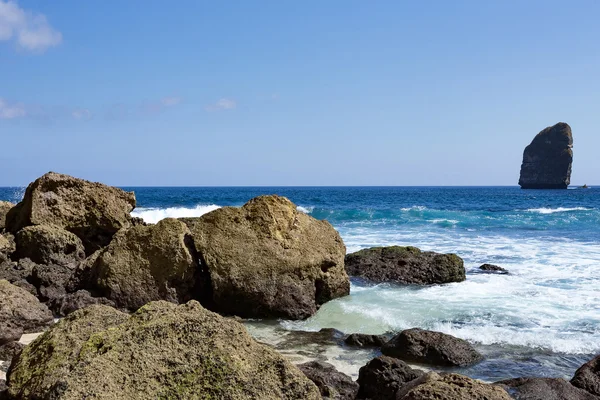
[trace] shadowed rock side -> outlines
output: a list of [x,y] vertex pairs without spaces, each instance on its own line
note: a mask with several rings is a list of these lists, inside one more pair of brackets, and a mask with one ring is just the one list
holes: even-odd
[[382,353],[386,355],[398,358],[406,361],[432,365],[447,366],[467,366],[478,362],[483,359],[482,355],[473,348],[467,341],[439,332],[429,331],[416,328],[407,330],[401,332],[393,338],[382,347]]
[[334,366],[326,362],[312,361],[296,366],[314,383],[315,383],[324,399],[339,400],[355,400],[357,394],[360,386],[348,376],[336,370]]
[[0,345],[9,342],[19,340],[22,334],[27,333],[38,332],[52,324],[53,320],[52,314],[45,305],[41,304],[36,297],[29,293],[25,290],[11,284],[5,280],[0,280]]
[[130,213],[134,208],[136,203],[134,194],[120,189],[79,179],[66,175],[50,172],[37,179],[27,187],[23,200],[8,212],[6,219],[6,229],[15,234],[24,227],[34,225],[52,225],[60,227],[77,235],[82,241],[88,255],[109,243],[113,235],[121,228],[127,228],[132,225]]
[[16,400],[33,399],[79,400],[83,398],[110,399],[233,399],[299,399],[317,400],[321,398],[318,388],[299,370],[274,351],[252,339],[242,325],[206,310],[195,301],[180,306],[161,301],[149,303],[131,316],[104,306],[93,306],[71,314],[27,347],[15,360],[8,373],[9,394]]
[[176,219],[166,218],[155,225],[134,227],[119,232],[113,239],[109,246],[99,252],[91,268],[91,290],[115,302],[117,306],[135,310],[150,301],[165,300],[177,303],[197,298],[195,291],[199,277],[199,267],[190,232],[184,223]]
[[209,272],[212,286],[214,307],[220,312],[247,317],[279,317],[293,319],[303,319],[313,315],[322,304],[332,299],[349,294],[349,280],[344,268],[345,246],[338,232],[326,221],[319,221],[297,210],[295,205],[286,198],[272,195],[254,198],[240,208],[226,207],[213,211],[199,218],[181,218],[191,230],[197,251]]
[[585,364],[576,371],[575,375],[571,381],[571,384],[588,392],[597,396],[600,396],[600,356],[598,356]]
[[517,400],[598,400],[598,398],[590,393],[578,388],[561,378],[518,378],[497,382],[496,384],[505,387],[508,392]]
[[347,273],[351,276],[361,277],[376,282],[392,282],[406,284],[439,284],[453,282],[460,282],[466,280],[466,274],[463,260],[455,254],[441,254],[433,252],[423,252],[415,247],[389,246],[391,247],[376,247],[362,250],[347,255],[345,259],[345,266]]
[[573,141],[571,129],[569,125],[561,122],[553,126],[548,127],[541,131],[525,149],[521,169],[519,184],[523,189],[566,189],[570,183],[573,155],[572,149]]

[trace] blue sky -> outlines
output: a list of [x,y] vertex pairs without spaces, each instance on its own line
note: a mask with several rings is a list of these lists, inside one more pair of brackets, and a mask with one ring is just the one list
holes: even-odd
[[50,170],[117,185],[517,185],[523,149],[542,128],[563,120],[572,126],[575,142],[572,184],[600,184],[598,154],[600,146],[600,2],[596,1],[351,1],[299,1],[94,1],[0,0],[0,158],[4,172],[0,176],[0,186],[23,185]]

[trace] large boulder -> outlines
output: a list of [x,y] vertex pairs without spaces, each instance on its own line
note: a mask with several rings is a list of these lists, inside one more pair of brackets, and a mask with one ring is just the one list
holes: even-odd
[[145,226],[137,226],[122,231],[115,235],[111,243],[96,256],[92,269],[92,292],[114,301],[117,306],[134,310],[151,301],[158,300],[165,300],[173,302],[183,302],[198,297],[196,291],[200,270],[199,263],[196,256],[190,232],[184,223],[175,219],[168,218],[160,221],[155,225]]
[[465,281],[466,275],[463,259],[454,254],[441,254],[433,252],[424,252],[415,247],[390,246],[392,247],[376,247],[362,250],[347,255],[345,259],[346,270],[349,275],[364,278],[376,282],[389,282],[405,284],[439,284]]
[[10,209],[16,206],[12,203],[5,201],[0,201],[0,232],[4,231],[5,226],[6,216]]
[[19,340],[22,334],[38,332],[52,324],[53,320],[52,314],[45,305],[41,304],[36,297],[25,290],[12,284],[5,280],[0,280],[0,345],[12,341]]
[[482,355],[470,345],[467,341],[442,333],[415,328],[407,330],[401,332],[382,346],[382,353],[389,356],[399,358],[406,361],[424,364],[443,366],[467,366],[478,362],[482,360]]
[[574,386],[565,380],[560,378],[517,378],[498,382],[495,383],[502,386],[517,400],[597,400],[599,398],[584,390]]
[[570,183],[570,177],[572,168],[573,154],[572,148],[573,140],[571,129],[569,125],[561,122],[553,126],[546,128],[536,135],[531,144],[525,148],[523,158],[520,175],[519,184],[523,189],[566,189]]
[[55,226],[38,225],[26,227],[20,230],[15,236],[16,244],[16,250],[14,258],[18,259],[23,258],[29,258],[34,262],[40,264],[54,264],[74,267],[80,262],[85,259],[85,250],[81,239],[71,232]]
[[161,301],[148,304],[130,316],[105,306],[93,306],[74,312],[27,347],[13,362],[8,374],[9,393],[14,400],[45,399],[78,400],[84,398],[111,399],[185,399],[189,398],[242,399],[320,399],[319,390],[304,374],[273,350],[256,342],[246,331],[243,325],[210,312],[194,301],[181,306]]
[[27,187],[23,200],[8,212],[6,219],[6,229],[14,233],[27,226],[36,225],[53,225],[72,232],[82,240],[88,254],[108,244],[115,233],[123,228],[127,228],[132,225],[130,213],[134,208],[136,203],[134,194],[120,189],[76,178],[66,175],[50,172],[37,179]]
[[600,356],[597,356],[579,368],[570,382],[573,385],[597,396],[600,396]]
[[221,312],[247,317],[277,317],[293,319],[303,319],[313,315],[322,304],[332,299],[349,294],[349,280],[344,268],[345,246],[338,232],[326,221],[319,221],[297,210],[296,206],[286,198],[272,195],[254,198],[240,208],[224,207],[197,218],[182,219],[189,227],[193,234],[196,247],[208,269],[212,285],[214,307]]
[[395,358],[384,356],[379,356],[360,368],[358,382],[360,387],[357,399],[382,400],[395,400],[397,392],[405,385],[424,374],[421,370],[411,368],[404,362]]
[[336,370],[334,366],[328,363],[319,361],[312,361],[296,366],[314,383],[315,383],[324,399],[339,400],[355,400],[357,394],[360,386],[348,376]]
[[440,400],[511,400],[512,398],[504,389],[498,386],[481,382],[462,375],[454,374],[447,374],[442,376],[435,374],[428,374],[427,379],[423,382],[410,388],[407,393],[401,392],[396,400],[429,400],[433,399]]

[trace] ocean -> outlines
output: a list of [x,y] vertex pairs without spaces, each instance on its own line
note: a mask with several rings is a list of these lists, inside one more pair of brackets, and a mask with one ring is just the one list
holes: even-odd
[[[455,371],[488,381],[524,376],[571,377],[576,368],[600,352],[600,189],[574,190],[522,190],[516,187],[144,187],[126,187],[136,193],[138,206],[132,214],[154,223],[163,218],[198,216],[222,206],[240,206],[253,197],[263,194],[277,194],[288,197],[303,211],[318,219],[326,219],[339,231],[349,252],[372,246],[411,245],[426,250],[456,253],[464,259],[467,275],[466,282],[422,287],[373,284],[353,279],[350,296],[326,303],[316,315],[304,321],[250,321],[245,324],[257,339],[271,344],[296,361],[315,358],[329,361],[344,372],[356,377],[359,368],[375,355],[375,351],[349,349],[325,343],[309,343],[295,332],[335,328],[346,333],[356,332],[378,334],[416,327],[444,332],[470,341],[487,357],[482,363]],[[23,196],[24,188],[0,188],[0,200],[18,201]],[[480,274],[478,267],[484,263],[496,264],[509,270],[509,275]]]

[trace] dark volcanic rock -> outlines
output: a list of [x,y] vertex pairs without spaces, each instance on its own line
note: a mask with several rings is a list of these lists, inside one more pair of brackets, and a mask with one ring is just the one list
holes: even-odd
[[214,308],[220,312],[245,317],[268,317],[294,319],[303,319],[313,315],[322,304],[332,299],[349,294],[350,282],[344,268],[345,246],[338,232],[326,221],[317,220],[297,210],[296,205],[286,198],[273,195],[254,198],[240,208],[224,207],[197,218],[187,218],[181,219],[190,227],[197,251],[207,267],[212,287]]
[[0,328],[0,344],[19,340],[22,334],[38,332],[52,324],[53,318],[51,313],[46,306],[40,303],[34,296],[23,289],[13,285],[5,280],[0,280]]
[[115,233],[122,228],[127,228],[132,225],[130,213],[136,205],[135,194],[120,189],[79,179],[66,175],[50,172],[37,179],[27,187],[23,200],[8,212],[6,219],[6,229],[15,234],[24,227],[34,225],[53,225],[62,228],[75,234],[82,240],[88,254],[108,244]]
[[324,399],[353,400],[355,399],[359,389],[359,385],[348,376],[336,370],[334,366],[326,362],[312,361],[297,366],[309,379],[315,383]]
[[570,179],[573,157],[572,144],[573,146],[573,140],[570,126],[565,123],[559,123],[551,127],[548,127],[541,131],[525,149],[521,169],[519,184],[523,189],[566,189],[570,183]]
[[395,358],[384,356],[379,356],[360,368],[359,373],[358,383],[360,387],[357,399],[384,400],[395,400],[397,391],[407,383],[423,375],[423,371],[411,368],[404,362]]
[[54,264],[74,267],[85,258],[85,250],[82,242],[76,235],[59,227],[39,225],[35,226],[25,227],[16,234],[16,246],[15,259],[28,258],[34,262],[40,264]]
[[467,366],[478,362],[482,360],[482,355],[478,352],[466,341],[440,332],[429,331],[416,328],[407,330],[401,332],[393,338],[382,347],[382,353],[389,356],[399,358],[411,362],[442,366]]
[[570,382],[573,385],[597,396],[600,396],[600,356],[597,356],[579,368]]
[[466,279],[464,264],[463,260],[455,254],[441,254],[433,252],[423,252],[415,247],[408,247],[392,246],[390,247],[378,247],[361,250],[347,255],[345,259],[345,267],[348,275],[365,278],[377,282],[393,282],[407,284],[439,284],[453,282],[460,282]]
[[509,271],[499,266],[491,264],[484,264],[479,267],[479,270],[486,272],[492,273],[503,274],[507,274],[510,272]]
[[8,261],[0,262],[0,280],[3,279],[16,286],[23,288],[34,296],[38,296],[37,290],[28,280],[30,279],[33,269],[37,265],[28,259],[23,259],[18,262]]
[[200,266],[193,245],[190,232],[184,223],[176,219],[168,218],[160,221],[155,225],[137,226],[121,231],[115,235],[111,243],[96,256],[92,269],[92,293],[105,297],[115,302],[118,307],[123,307],[133,311],[151,301],[162,300],[173,302],[184,302],[197,297],[195,291]]
[[302,372],[274,350],[255,341],[241,324],[204,309],[196,300],[180,305],[159,301],[149,303],[131,315],[120,312],[110,307],[96,305],[76,311],[63,319],[28,346],[14,360],[8,374],[9,392],[13,400],[42,399],[80,400],[85,399],[121,399],[136,400],[159,399],[203,399],[320,400],[321,396],[318,389]]
[[344,341],[345,345],[356,347],[380,347],[386,343],[390,338],[385,335],[372,335],[355,333],[349,335]]
[[70,293],[50,299],[46,304],[53,313],[58,316],[65,316],[75,311],[89,306],[99,304],[115,307],[115,303],[112,301],[103,297],[93,297],[87,290],[80,290],[74,293]]
[[516,378],[495,383],[505,387],[508,392],[517,400],[598,400],[598,398],[590,393],[578,388],[561,378]]
[[[407,385],[410,390],[406,392],[403,388],[396,399],[399,400],[504,400],[510,400],[511,396],[500,386],[484,383],[459,374],[448,374],[441,376],[434,373],[424,375],[423,383],[413,381]],[[413,387],[413,383],[420,383]]]

